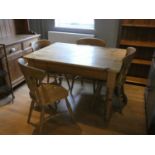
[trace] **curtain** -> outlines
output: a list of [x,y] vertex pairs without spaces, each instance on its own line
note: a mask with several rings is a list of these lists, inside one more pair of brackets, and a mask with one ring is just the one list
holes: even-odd
[[52,31],[54,27],[54,19],[30,19],[28,20],[29,22],[30,29],[33,33],[34,31],[35,33],[40,34],[42,39],[48,39],[48,31]]

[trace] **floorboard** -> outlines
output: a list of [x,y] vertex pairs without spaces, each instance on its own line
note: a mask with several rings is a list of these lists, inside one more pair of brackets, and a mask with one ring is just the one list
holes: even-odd
[[[102,114],[98,108],[94,109],[90,108],[93,100],[92,90],[92,85],[89,83],[84,83],[83,88],[80,83],[77,82],[72,96],[69,97],[69,100],[74,111],[74,115],[76,119],[76,122],[73,121],[68,113],[65,105],[63,100],[58,106],[59,115],[54,117],[46,122],[44,125],[43,132],[42,134],[59,135],[141,135],[146,134],[145,116],[144,107],[144,87],[127,84],[125,86],[125,91],[128,97],[128,103],[123,110],[122,114],[118,113],[113,113],[110,123],[106,127]],[[0,135],[25,135],[38,134],[38,128],[26,123],[30,104],[29,92],[26,83],[16,88],[15,92],[15,97],[14,102],[0,107]],[[38,123],[39,117],[39,112],[34,111],[32,120],[34,123]],[[67,88],[66,82],[63,82],[63,86]]]

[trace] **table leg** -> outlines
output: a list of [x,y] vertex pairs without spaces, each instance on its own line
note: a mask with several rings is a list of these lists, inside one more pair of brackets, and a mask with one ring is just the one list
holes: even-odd
[[108,122],[110,120],[112,113],[112,98],[115,86],[116,81],[116,77],[117,73],[113,71],[109,70],[108,72],[107,83],[107,92],[108,90],[107,98],[107,102],[105,112],[105,120]]

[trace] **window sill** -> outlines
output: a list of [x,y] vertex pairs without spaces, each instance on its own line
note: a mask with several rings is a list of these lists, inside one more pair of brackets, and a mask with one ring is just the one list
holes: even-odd
[[54,31],[66,32],[77,33],[90,34],[94,34],[95,31],[94,30],[86,29],[76,29],[68,28],[54,27]]

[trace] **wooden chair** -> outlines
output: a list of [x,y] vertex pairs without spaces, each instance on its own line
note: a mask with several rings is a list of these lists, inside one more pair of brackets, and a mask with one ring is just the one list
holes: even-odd
[[[50,81],[50,77],[54,78],[55,82],[59,83],[60,85],[62,83],[62,79],[66,79],[69,89],[70,89],[70,84],[68,78],[65,77],[68,75],[62,75],[52,72],[48,73],[47,74],[47,80],[48,84]],[[51,42],[49,40],[43,39],[41,40],[36,41],[31,44],[33,51],[35,51],[45,47],[51,44]]]
[[[31,43],[32,50],[35,51],[36,51],[47,46],[51,44],[51,42],[49,40],[45,39],[40,39],[42,40],[38,40],[36,41]],[[56,78],[55,74],[47,74],[47,81],[49,82],[50,77],[53,77],[55,80],[56,82]]]
[[[32,50],[35,51],[45,47],[51,44],[52,43],[48,40],[46,39],[42,39],[34,42],[32,42],[31,47],[32,45]],[[54,78],[55,82],[59,83],[60,85],[62,81],[62,79],[65,77],[63,76],[59,74],[59,75],[56,73],[51,72],[47,74],[47,80],[48,84],[50,81],[50,77]],[[66,79],[69,87],[70,89],[70,85],[68,79]]]
[[[91,45],[96,46],[105,47],[106,45],[105,41],[100,39],[94,38],[82,38],[78,40],[77,41],[76,43],[80,45]],[[83,81],[82,77],[76,76],[77,77],[73,77],[72,79],[71,86],[71,90],[70,88],[71,92],[72,92],[74,84],[74,81],[78,78],[82,79],[81,80],[81,84],[83,85]],[[92,80],[93,84],[93,89],[94,93],[95,91],[96,87],[95,89],[96,85],[95,86],[96,81],[94,80]]]
[[[132,47],[128,47],[127,49],[127,53],[124,59],[123,60],[122,66],[120,71],[118,75],[117,76],[115,88],[112,100],[112,103],[114,111],[121,112],[122,112],[123,107],[126,105],[128,100],[124,90],[124,85],[126,80],[126,76],[130,67],[132,61],[135,55],[136,51],[136,49]],[[97,84],[97,89],[98,91],[96,92],[96,96],[102,94],[105,97],[107,97],[108,90],[106,87],[105,89],[106,85],[106,84],[102,82],[102,86],[100,85],[101,83],[100,81],[98,85]],[[101,93],[101,90],[104,86],[103,92]]]
[[84,45],[92,45],[96,46],[105,47],[106,45],[105,41],[100,39],[94,38],[82,38],[78,40],[77,39],[77,44]]
[[116,84],[113,98],[113,106],[117,112],[118,110],[120,113],[122,109],[127,103],[127,96],[125,95],[124,86],[126,79],[127,74],[130,67],[132,61],[135,55],[136,51],[136,49],[132,47],[128,47],[127,49],[127,53],[123,61],[122,67],[120,73],[118,75]]
[[42,81],[46,75],[46,72],[40,69],[39,69],[29,66],[28,65],[23,58],[19,58],[18,61],[20,68],[25,78],[27,84],[30,91],[30,94],[29,92],[31,99],[32,99],[27,122],[30,123],[30,121],[33,109],[34,109],[34,104],[36,104],[40,107],[41,111],[40,115],[39,132],[43,131],[42,130],[43,124],[45,121],[45,108],[50,105],[56,103],[54,102],[58,101],[62,99],[65,99],[67,107],[72,117],[72,110],[69,102],[67,98],[68,94],[68,91],[64,88],[61,86],[55,85],[57,84],[42,83]]
[[48,40],[44,39],[40,40],[37,41],[33,42],[32,42],[31,46],[33,51],[35,51],[47,46],[51,44],[52,43]]

